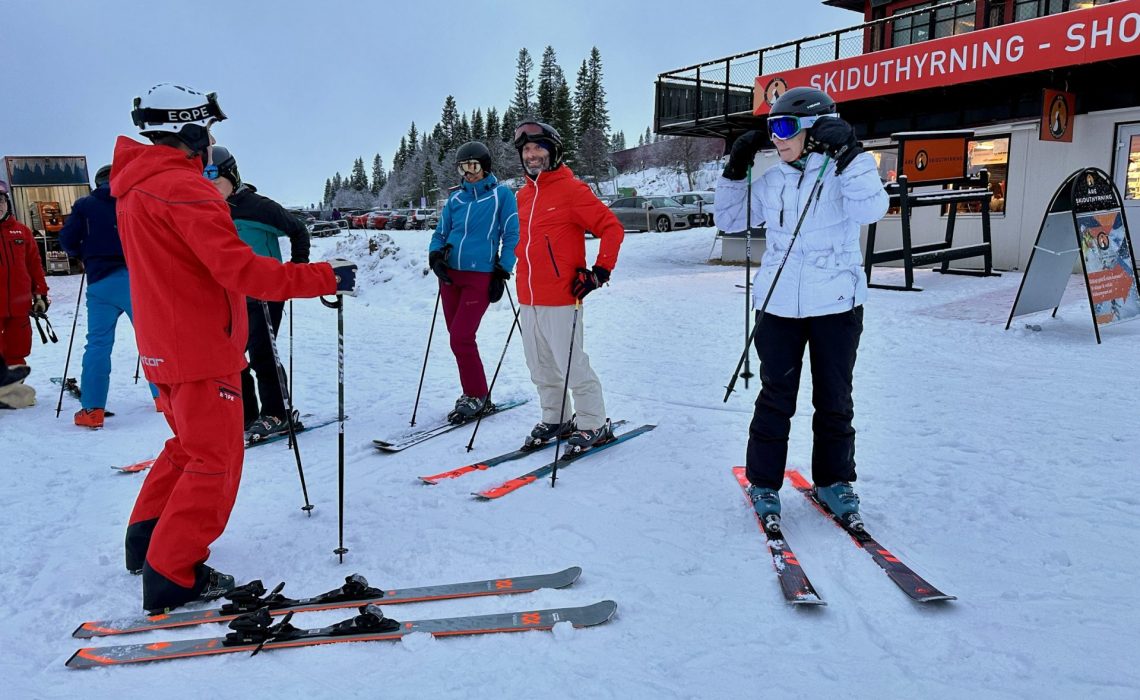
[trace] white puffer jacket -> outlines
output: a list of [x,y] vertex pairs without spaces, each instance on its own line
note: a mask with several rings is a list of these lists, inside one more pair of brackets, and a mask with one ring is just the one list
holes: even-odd
[[[847,311],[864,302],[867,296],[867,284],[862,268],[860,226],[880,220],[888,210],[888,198],[871,155],[864,153],[857,156],[839,176],[835,172],[834,161],[827,157],[823,179],[789,255],[766,311],[778,316],[798,318],[820,316]],[[809,154],[803,172],[783,162],[768,168],[753,185],[752,200],[753,226],[767,225],[766,248],[754,280],[753,305],[759,310],[771,286],[781,261],[792,241],[792,234],[826,158],[821,153]],[[716,190],[716,220],[722,231],[737,232],[747,229],[747,180],[735,181],[720,177]]]

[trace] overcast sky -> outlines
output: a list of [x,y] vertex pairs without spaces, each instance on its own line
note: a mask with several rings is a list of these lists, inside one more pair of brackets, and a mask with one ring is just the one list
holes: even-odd
[[502,114],[513,95],[517,51],[525,45],[538,63],[546,45],[552,45],[571,84],[593,45],[600,49],[613,130],[623,130],[632,145],[653,121],[653,80],[662,72],[860,23],[860,14],[828,7],[818,0],[599,2],[379,2],[324,0],[185,0],[181,2],[110,0],[0,0],[0,155],[86,155],[91,172],[110,160],[116,135],[135,133],[129,116],[131,100],[158,82],[173,82],[216,93],[229,119],[214,128],[216,139],[236,155],[243,177],[283,204],[308,204],[321,198],[325,180],[338,170],[347,176],[356,157],[364,156],[368,167],[378,151],[389,168],[400,138],[414,120],[421,131],[437,123],[445,96],[454,94],[461,112],[495,105]]

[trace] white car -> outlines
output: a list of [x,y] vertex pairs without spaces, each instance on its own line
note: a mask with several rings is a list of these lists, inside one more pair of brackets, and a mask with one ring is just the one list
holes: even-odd
[[707,225],[714,226],[715,191],[691,191],[672,195],[672,198],[685,205],[696,207],[701,211],[707,215]]

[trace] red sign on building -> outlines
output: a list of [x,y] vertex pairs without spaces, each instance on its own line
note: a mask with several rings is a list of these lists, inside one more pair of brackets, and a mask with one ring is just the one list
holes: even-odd
[[908,92],[1140,55],[1140,0],[1125,0],[871,53],[855,57],[757,77],[752,114],[759,116],[766,114],[775,98],[784,91],[778,87],[810,86],[823,90],[839,103],[901,92]]
[[1074,93],[1048,89],[1044,89],[1043,94],[1043,101],[1041,123],[1039,138],[1044,141],[1059,142],[1072,142],[1073,136],[1073,126],[1075,118],[1075,97]]

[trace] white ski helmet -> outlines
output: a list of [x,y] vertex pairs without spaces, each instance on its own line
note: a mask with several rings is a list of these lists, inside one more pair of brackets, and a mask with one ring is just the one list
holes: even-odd
[[226,118],[217,101],[216,93],[204,94],[194,89],[169,83],[162,83],[151,88],[144,97],[135,97],[131,114],[134,123],[139,129],[140,135],[153,139],[164,134],[173,134],[195,153],[204,153],[209,145],[209,128],[211,124]]

